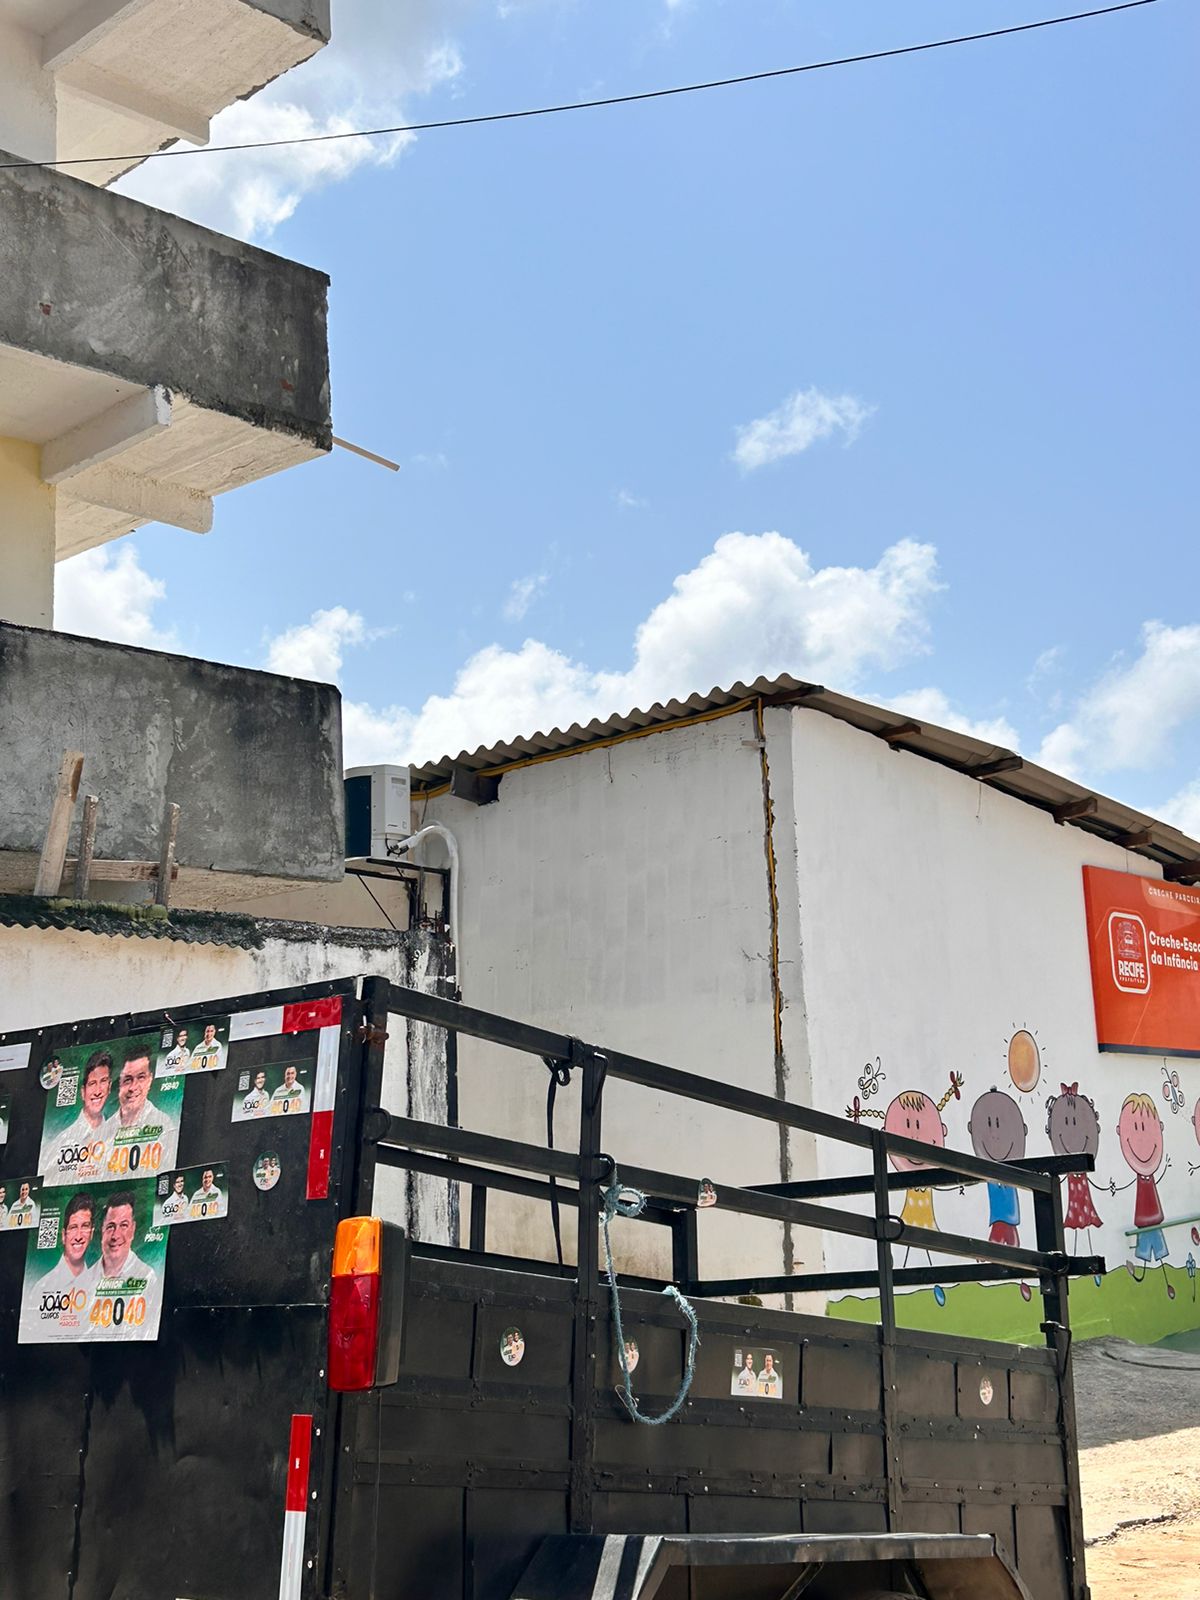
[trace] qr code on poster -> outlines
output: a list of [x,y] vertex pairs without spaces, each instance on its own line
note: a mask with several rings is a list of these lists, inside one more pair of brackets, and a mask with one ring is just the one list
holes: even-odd
[[250,1085],[250,1075],[248,1071],[240,1074],[238,1081],[238,1091],[245,1091],[249,1089]]
[[57,1090],[56,1101],[56,1107],[70,1107],[75,1105],[77,1097],[77,1088],[78,1080],[77,1075],[63,1075]]
[[58,1244],[59,1238],[59,1215],[55,1214],[43,1216],[39,1223],[37,1249],[43,1249],[55,1248]]

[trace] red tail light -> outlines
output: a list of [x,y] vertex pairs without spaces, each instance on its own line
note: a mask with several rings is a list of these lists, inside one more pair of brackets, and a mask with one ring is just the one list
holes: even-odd
[[337,1227],[329,1309],[328,1342],[328,1384],[336,1392],[357,1392],[372,1389],[376,1376],[382,1300],[381,1224],[375,1218],[344,1219]]

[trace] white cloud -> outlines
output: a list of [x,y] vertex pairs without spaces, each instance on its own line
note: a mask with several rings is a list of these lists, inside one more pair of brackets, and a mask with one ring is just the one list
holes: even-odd
[[646,508],[648,504],[647,500],[636,495],[625,488],[621,488],[616,493],[614,497],[618,506],[623,510],[642,509]]
[[1072,715],[1047,734],[1037,758],[1040,764],[1070,776],[1083,776],[1123,769],[1148,769],[1166,755],[1173,735],[1181,726],[1200,717],[1200,623],[1173,627],[1152,620],[1143,625],[1141,653],[1132,661],[1118,659],[1079,700]]
[[503,615],[508,621],[517,622],[523,620],[533,602],[545,589],[548,579],[547,574],[540,573],[526,576],[513,581],[503,608]]
[[1191,837],[1200,839],[1200,777],[1151,812]]
[[[638,627],[630,668],[617,672],[595,670],[538,640],[526,640],[518,651],[491,644],[468,658],[448,693],[431,695],[417,711],[394,705],[383,709],[347,700],[343,714],[348,762],[427,759],[534,731],[580,722],[736,681],[785,672],[851,687],[868,671],[886,669],[925,650],[928,604],[938,588],[934,547],[905,540],[886,549],[874,567],[814,567],[808,555],[782,534],[726,534],[697,566],[676,579],[672,592]],[[337,648],[359,641],[362,618],[345,612],[338,622],[319,612],[311,622],[283,636],[290,655],[295,636],[336,637]]]
[[846,445],[853,442],[865,422],[876,409],[849,395],[829,396],[813,387],[793,394],[771,413],[737,428],[733,459],[746,472],[804,451],[817,442],[841,431]]
[[62,631],[142,646],[170,650],[177,646],[173,629],[155,622],[154,609],[165,596],[165,584],[144,572],[136,548],[128,542],[100,546],[59,563],[55,575],[55,627]]
[[[410,100],[454,79],[462,72],[462,60],[452,38],[453,24],[474,7],[474,0],[432,0],[416,7],[391,0],[355,0],[354,4],[337,6],[333,39],[328,47],[247,101],[234,104],[212,121],[211,138],[213,145],[337,133],[366,126],[397,126],[413,119]],[[250,239],[267,238],[295,209],[305,194],[342,180],[364,165],[388,165],[415,138],[410,134],[370,139],[354,139],[273,149],[150,160],[118,183],[121,191],[212,227]]]
[[340,683],[345,646],[362,643],[369,637],[363,616],[342,606],[314,612],[309,622],[287,630],[270,641],[267,652],[267,669],[291,677],[335,683]]
[[888,695],[885,702],[888,706],[917,720],[932,723],[1008,749],[1017,749],[1019,736],[1011,724],[1002,716],[989,719],[972,719],[956,708],[942,690],[935,687],[928,687],[896,695]]

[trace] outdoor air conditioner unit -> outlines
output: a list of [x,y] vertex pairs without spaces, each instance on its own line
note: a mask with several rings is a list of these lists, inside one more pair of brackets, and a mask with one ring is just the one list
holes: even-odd
[[345,809],[345,852],[347,859],[387,859],[396,845],[411,835],[410,767],[397,765],[376,765],[347,769],[344,775]]

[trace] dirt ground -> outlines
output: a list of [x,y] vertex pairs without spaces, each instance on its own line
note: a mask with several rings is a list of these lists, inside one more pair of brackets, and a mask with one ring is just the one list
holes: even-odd
[[1087,1553],[1087,1573],[1094,1600],[1191,1600],[1200,1595],[1200,1355],[1138,1346],[1122,1340],[1102,1339],[1080,1343],[1075,1350],[1075,1384]]

